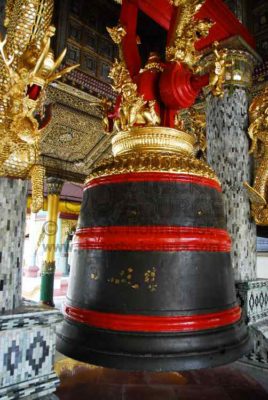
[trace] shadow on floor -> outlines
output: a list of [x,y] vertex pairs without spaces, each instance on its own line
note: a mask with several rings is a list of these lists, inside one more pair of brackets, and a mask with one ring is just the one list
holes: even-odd
[[75,362],[69,359],[62,359],[56,367],[57,372],[60,376],[61,384],[57,390],[56,394],[60,400],[268,400],[268,393],[252,376],[249,372],[244,370],[242,366],[236,363],[227,366],[210,369],[195,371],[163,373],[135,372],[128,372],[91,366],[84,364]]

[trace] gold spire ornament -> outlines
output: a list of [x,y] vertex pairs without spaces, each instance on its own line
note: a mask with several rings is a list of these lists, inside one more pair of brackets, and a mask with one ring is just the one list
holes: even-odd
[[250,153],[253,154],[256,162],[256,167],[254,183],[252,188],[248,183],[244,183],[248,193],[251,203],[252,216],[256,223],[256,224],[265,226],[268,225],[268,86],[266,86],[265,90],[255,97],[252,102],[249,109],[250,124],[248,132],[252,142],[251,146]]
[[51,46],[51,38],[55,33],[55,28],[50,25],[53,9],[53,0],[9,0],[6,6],[6,18],[7,34],[4,40],[0,40],[0,175],[26,179],[31,178],[33,187],[33,204],[32,209],[35,213],[42,207],[43,199],[43,180],[45,175],[44,168],[39,162],[40,152],[40,144],[43,132],[36,116],[42,121],[45,97],[45,90],[49,83],[74,69],[76,65],[57,71],[66,53],[65,49],[55,61]]

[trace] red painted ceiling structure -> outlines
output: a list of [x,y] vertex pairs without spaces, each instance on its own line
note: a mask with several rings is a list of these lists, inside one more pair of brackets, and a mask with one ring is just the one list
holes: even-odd
[[[162,126],[174,127],[174,120],[176,112],[180,109],[191,107],[195,102],[202,88],[210,83],[208,74],[202,76],[193,74],[193,73],[184,62],[163,62],[163,72],[144,71],[140,73],[142,63],[137,42],[137,24],[139,11],[141,11],[167,31],[167,46],[169,46],[174,34],[180,15],[180,7],[175,7],[167,0],[123,0],[121,9],[120,22],[127,32],[122,41],[123,56],[130,75],[135,83],[137,83],[139,94],[143,96],[145,100],[156,100],[155,107],[156,111],[160,113]],[[222,0],[206,0],[198,12],[195,16],[196,19],[209,20],[214,23],[207,37],[198,40],[195,44],[196,50],[200,51],[211,46],[215,41],[220,42],[234,36],[241,36],[249,46],[255,48],[255,40],[224,3]],[[120,104],[120,97],[116,105],[114,113],[110,115],[111,119],[117,115]]]

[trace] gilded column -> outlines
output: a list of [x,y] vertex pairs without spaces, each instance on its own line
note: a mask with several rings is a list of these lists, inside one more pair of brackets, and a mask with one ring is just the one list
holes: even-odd
[[54,306],[53,299],[54,276],[55,272],[55,255],[56,245],[57,225],[57,221],[60,195],[63,184],[63,180],[57,178],[51,177],[47,179],[48,197],[48,206],[47,221],[45,227],[46,238],[45,241],[45,253],[41,276],[41,293],[40,298],[41,302],[45,304],[50,306]]
[[244,182],[251,182],[252,161],[249,152],[248,121],[248,109],[249,105],[248,88],[251,83],[251,78],[254,61],[253,57],[248,53],[240,50],[229,50],[228,54],[229,66],[226,71],[224,96],[220,97],[209,95],[207,97],[207,155],[209,163],[217,173],[223,188],[228,230],[232,237],[232,260],[236,281],[248,281],[256,278],[256,226],[250,215],[250,204],[248,195],[243,185]]
[[16,179],[0,177],[0,206],[1,210],[0,217],[0,299],[0,312],[12,310],[21,305],[21,289],[23,248],[25,231],[27,200],[27,192],[28,182],[20,179]]

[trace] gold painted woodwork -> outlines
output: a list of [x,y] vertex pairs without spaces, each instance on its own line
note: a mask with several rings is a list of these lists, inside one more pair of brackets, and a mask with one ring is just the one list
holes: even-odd
[[209,75],[209,84],[210,90],[213,96],[218,97],[224,97],[224,85],[226,78],[226,72],[227,68],[233,66],[233,60],[229,63],[227,62],[228,50],[226,49],[218,49],[219,43],[215,42],[213,46],[213,51],[215,59],[214,63]]
[[268,225],[268,85],[263,91],[255,97],[252,102],[249,109],[250,124],[248,132],[251,140],[251,146],[250,153],[254,155],[256,165],[254,183],[252,188],[248,183],[244,183],[248,193],[251,203],[251,210],[253,218],[258,225]]
[[58,217],[59,205],[60,193],[64,182],[60,179],[54,178],[48,178],[47,182],[48,190],[48,194],[47,198],[48,206],[46,222],[44,230],[45,230],[45,250],[44,261],[42,267],[42,274],[50,273],[54,273],[55,265],[56,236],[57,234],[57,221]]
[[29,173],[30,177],[31,177],[32,189],[32,202],[30,207],[32,212],[35,213],[42,209],[43,205],[44,198],[43,197],[43,190],[45,174],[45,169],[43,165],[39,165],[35,164],[36,165],[33,165]]
[[130,130],[135,125],[156,126],[160,124],[160,117],[155,109],[155,100],[147,101],[141,96],[138,93],[137,85],[132,80],[124,61],[115,60],[115,61],[109,75],[109,77],[114,81],[112,86],[116,93],[121,96],[121,100],[119,110],[119,116],[114,121],[114,127],[117,132]]
[[195,141],[194,137],[187,133],[179,130],[165,127],[149,127],[134,127],[128,132],[120,132],[113,137],[112,142],[112,149],[114,156],[128,154],[134,152],[142,152],[140,153],[149,152],[168,152],[192,156],[194,153],[194,145]]
[[179,110],[175,117],[175,129],[183,130],[189,134],[194,138],[194,147],[195,153],[199,155],[203,160],[206,160],[207,141],[206,138],[206,114],[204,109],[200,103],[198,106],[194,106],[188,109]]
[[151,152],[139,153],[132,152],[134,153],[115,157],[111,157],[97,164],[91,172],[86,182],[89,182],[97,177],[120,174],[131,172],[166,172],[182,174],[191,174],[212,179],[218,182],[218,180],[214,172],[204,161],[196,159],[193,157],[184,156],[168,153],[155,153]]
[[[73,202],[60,200],[59,202],[58,211],[63,213],[79,215],[81,207],[81,204]],[[42,209],[43,211],[47,211],[48,209],[48,203],[47,198],[45,198],[42,205]],[[31,208],[32,201],[32,197],[30,196],[28,196],[27,201],[27,207],[28,209]]]
[[210,82],[207,88],[203,89],[205,93],[211,92],[215,96],[222,96],[223,90],[225,87],[232,86],[251,88],[252,84],[252,76],[254,67],[260,60],[258,56],[253,49],[252,49],[239,37],[234,37],[218,44],[214,42],[213,51],[204,50],[204,54],[202,59],[199,64],[200,70],[203,73],[209,73],[210,77]]
[[[50,123],[44,130],[41,145],[41,159],[47,170],[52,175],[56,175],[68,180],[82,183],[88,174],[94,163],[102,158],[111,154],[110,138],[106,135],[102,126],[101,113],[98,107],[92,107],[91,103],[98,103],[99,99],[83,91],[61,82],[58,82],[47,88],[47,99],[52,105],[52,115]],[[70,159],[67,155],[71,155]]]
[[171,0],[171,2],[175,7],[179,7],[178,19],[176,22],[176,29],[171,40],[171,45],[166,50],[166,57],[168,61],[173,61],[182,62],[188,65],[189,68],[196,72],[199,70],[197,65],[202,55],[195,48],[196,41],[207,36],[211,27],[213,26],[213,22],[206,20],[196,20],[194,17],[206,0]]
[[[45,89],[49,83],[72,70],[77,66],[72,66],[59,71],[58,69],[64,57],[66,50],[54,61],[54,55],[50,47],[51,38],[55,32],[55,28],[50,26],[53,10],[53,0],[12,0],[6,2],[6,15],[5,24],[7,31],[5,39],[0,41],[0,163],[0,175],[26,179],[30,177],[33,183],[33,195],[37,197],[33,203],[33,211],[37,212],[43,201],[43,197],[41,188],[43,184],[44,170],[39,160],[42,131],[36,118],[37,113],[42,118],[44,113]],[[31,86],[37,84],[40,88],[40,94],[36,100],[30,99],[27,93]]]
[[95,118],[88,118],[88,115],[72,109],[61,104],[54,104],[52,107],[52,118],[50,123],[44,132],[41,145],[41,152],[51,157],[56,157],[60,156],[60,160],[75,163],[84,160],[88,153],[88,141],[92,147],[93,146],[97,145],[102,129],[100,120]]

